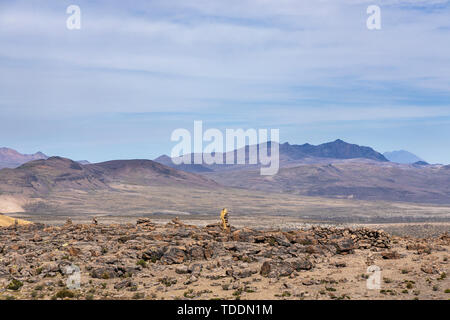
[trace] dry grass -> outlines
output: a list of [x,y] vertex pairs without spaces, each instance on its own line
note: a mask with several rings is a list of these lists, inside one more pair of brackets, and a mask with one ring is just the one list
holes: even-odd
[[14,225],[16,220],[19,225],[24,225],[32,223],[30,222],[25,220],[13,218],[4,215],[0,215],[0,227],[7,227],[13,225]]

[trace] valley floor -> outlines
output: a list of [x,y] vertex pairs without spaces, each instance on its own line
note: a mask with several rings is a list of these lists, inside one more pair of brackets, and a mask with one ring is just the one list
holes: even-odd
[[[12,216],[12,212],[23,211],[25,213],[13,215],[35,222],[41,222],[51,224],[63,224],[68,217],[78,222],[89,222],[94,215],[105,222],[133,222],[139,217],[149,217],[153,219],[171,218],[177,216],[192,220],[206,220],[217,219],[221,209],[225,207],[231,211],[231,217],[241,221],[250,221],[260,223],[251,219],[261,217],[261,222],[272,221],[280,225],[291,222],[295,223],[314,222],[338,224],[347,223],[417,223],[450,222],[450,206],[425,204],[378,201],[366,201],[351,199],[335,199],[229,188],[215,188],[211,189],[164,186],[145,186],[125,184],[116,184],[112,190],[79,191],[73,190],[53,192],[44,198],[31,198],[17,197],[16,201],[20,203],[23,210],[3,211]],[[11,196],[7,199],[9,204],[15,199]],[[0,212],[2,212],[2,201],[0,197]]]

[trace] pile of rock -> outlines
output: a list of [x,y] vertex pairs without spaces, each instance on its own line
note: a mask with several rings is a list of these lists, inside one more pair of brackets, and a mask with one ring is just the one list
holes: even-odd
[[[211,279],[219,279],[229,277],[233,279],[244,279],[258,275],[269,278],[295,277],[301,272],[314,269],[320,259],[337,255],[347,255],[359,250],[377,250],[382,247],[384,251],[390,247],[390,238],[385,232],[365,229],[335,228],[316,227],[305,230],[298,230],[286,232],[278,230],[263,231],[246,228],[238,229],[232,228],[230,232],[223,232],[218,224],[201,227],[187,225],[176,219],[166,225],[156,224],[146,218],[140,218],[135,225],[74,224],[70,220],[62,226],[49,226],[38,224],[0,228],[0,286],[9,284],[12,279],[24,282],[24,288],[50,279],[67,277],[67,268],[72,265],[78,266],[83,274],[94,280],[104,281],[109,280],[114,282],[114,288],[130,290],[136,286],[136,278],[157,277],[160,270],[172,269],[178,275],[187,274],[191,284],[204,274],[205,267],[209,272],[204,278]],[[395,254],[386,252],[386,257],[396,258]]]

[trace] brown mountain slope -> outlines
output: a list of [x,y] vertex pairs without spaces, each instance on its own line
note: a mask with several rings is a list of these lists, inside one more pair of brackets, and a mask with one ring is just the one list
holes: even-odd
[[212,187],[218,185],[215,181],[196,174],[186,172],[166,166],[151,160],[115,160],[83,166],[104,177],[106,182],[116,182],[129,184],[146,185],[170,185],[197,186]]
[[261,176],[258,170],[236,171],[208,173],[204,175],[212,178],[224,185],[255,190],[261,190],[273,192],[286,192],[304,195],[373,200],[399,201],[450,204],[450,171],[445,167],[426,167],[420,168],[408,165],[403,165],[370,161],[349,161],[332,164],[325,164],[303,165],[281,169],[277,175],[271,176]]
[[17,194],[28,196],[44,196],[54,191],[68,190],[72,189],[86,191],[110,189],[112,183],[117,183],[143,185],[173,185],[214,187],[217,183],[204,177],[170,168],[150,160],[120,160],[86,165],[82,165],[69,159],[58,157],[52,157],[45,160],[38,160],[29,162],[15,169],[0,169],[0,195]]
[[26,163],[15,169],[4,169],[0,170],[0,194],[18,194],[38,196],[45,195],[54,190],[76,189],[83,190],[104,189],[109,187],[104,181],[104,177],[93,171],[69,159],[58,157],[51,157],[45,160],[37,160]]

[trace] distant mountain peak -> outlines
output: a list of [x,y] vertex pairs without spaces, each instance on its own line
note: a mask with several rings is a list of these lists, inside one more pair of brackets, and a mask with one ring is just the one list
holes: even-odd
[[14,168],[19,166],[27,162],[35,160],[44,159],[49,158],[45,154],[40,151],[33,154],[23,154],[13,149],[4,147],[0,147],[0,168]]
[[164,161],[171,160],[171,159],[168,155],[164,154],[154,159],[155,162],[159,162]]
[[[291,164],[296,161],[313,161],[317,158],[321,158],[331,159],[366,159],[383,162],[389,162],[384,156],[371,148],[348,143],[340,139],[334,141],[325,143],[318,145],[314,145],[307,143],[300,145],[292,144],[285,142],[281,144],[273,142],[279,145],[280,158],[282,162]],[[153,161],[155,161],[170,167],[176,168],[185,171],[198,173],[207,172],[211,172],[224,169],[228,169],[234,165],[225,165],[191,164],[181,164],[177,165],[173,163],[173,159],[166,155],[161,155]],[[243,149],[245,150],[246,160],[249,156],[250,146],[246,145]],[[260,148],[266,149],[264,143],[256,145],[259,153]],[[223,160],[227,154],[222,153]],[[267,144],[270,146],[272,142],[270,140]],[[238,152],[236,150],[229,152]],[[191,154],[191,160],[194,154]]]
[[352,159],[361,158],[384,162],[388,161],[382,154],[369,147],[348,143],[340,139],[336,139],[335,141],[325,143],[317,145],[313,145],[306,143],[302,145],[296,145],[284,144],[280,146],[280,154],[283,154],[295,160],[310,157],[344,159]]
[[207,172],[211,172],[212,170],[203,165],[199,164],[177,164],[173,163],[173,159],[167,155],[163,154],[152,161],[154,161],[164,165],[173,168],[181,170],[186,172],[197,173]]
[[383,154],[389,161],[404,164],[412,164],[418,162],[425,162],[425,161],[416,155],[408,151],[404,150],[395,150],[397,151],[386,152]]

